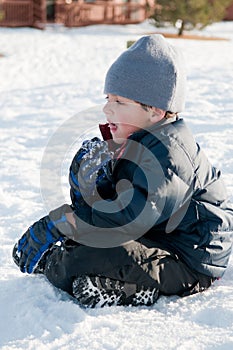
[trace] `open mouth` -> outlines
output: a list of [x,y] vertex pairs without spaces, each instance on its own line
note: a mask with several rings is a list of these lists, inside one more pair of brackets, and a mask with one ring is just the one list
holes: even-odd
[[111,132],[115,132],[117,129],[117,125],[116,124],[111,122],[111,124],[109,121],[109,127]]

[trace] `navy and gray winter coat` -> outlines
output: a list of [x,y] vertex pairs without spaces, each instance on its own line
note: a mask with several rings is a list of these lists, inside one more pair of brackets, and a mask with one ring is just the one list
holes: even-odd
[[105,200],[100,197],[89,206],[85,205],[77,210],[76,225],[78,229],[69,236],[74,240],[85,245],[100,247],[112,247],[144,236],[153,241],[155,247],[166,249],[174,253],[193,270],[214,277],[221,277],[226,269],[231,252],[231,231],[233,227],[233,208],[227,199],[227,195],[220,172],[210,164],[206,156],[194,139],[190,131],[183,120],[166,119],[156,124],[149,129],[133,133],[120,150],[115,160],[109,163],[109,175],[99,185],[99,192]]

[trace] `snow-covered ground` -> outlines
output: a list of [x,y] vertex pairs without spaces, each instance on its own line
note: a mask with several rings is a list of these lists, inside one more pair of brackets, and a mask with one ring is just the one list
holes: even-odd
[[[83,310],[67,296],[54,288],[42,277],[21,274],[12,261],[11,252],[14,243],[30,224],[47,213],[53,199],[61,204],[59,195],[55,198],[45,198],[44,189],[46,184],[42,170],[49,147],[62,135],[65,147],[60,162],[61,197],[68,198],[67,170],[74,148],[85,134],[95,133],[97,121],[102,118],[101,111],[90,118],[87,109],[104,103],[103,84],[106,70],[113,61],[126,47],[126,42],[154,30],[147,22],[139,25],[119,26],[92,26],[84,28],[66,29],[60,26],[50,26],[44,31],[26,28],[18,29],[0,28],[0,51],[4,56],[0,61],[0,153],[1,157],[0,192],[1,243],[0,248],[0,346],[2,350],[13,349],[68,350],[79,349],[118,350],[201,349],[214,349],[229,350],[233,348],[233,258],[224,277],[205,293],[181,299],[176,297],[162,298],[154,306],[147,308],[116,307],[90,310]],[[183,116],[213,163],[222,170],[230,198],[233,198],[233,22],[214,24],[204,30],[205,35],[224,37],[229,41],[201,41],[168,39],[183,50],[186,57],[189,81],[186,110]],[[75,127],[70,138],[67,128],[76,113]]]

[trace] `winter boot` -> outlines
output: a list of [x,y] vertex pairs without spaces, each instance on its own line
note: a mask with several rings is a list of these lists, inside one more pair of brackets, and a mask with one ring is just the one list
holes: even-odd
[[134,306],[138,306],[142,305],[149,306],[153,305],[157,300],[159,296],[159,290],[156,288],[151,287],[151,288],[141,286],[143,287],[139,288],[138,288],[137,292],[131,297],[130,305]]
[[135,284],[131,284],[124,282],[115,280],[108,278],[96,276],[94,277],[84,276],[80,276],[75,279],[73,283],[73,295],[77,300],[79,304],[85,307],[91,307],[89,308],[117,305],[133,305],[131,306],[147,305],[148,306],[154,304],[158,298],[158,290],[155,288],[139,287]]

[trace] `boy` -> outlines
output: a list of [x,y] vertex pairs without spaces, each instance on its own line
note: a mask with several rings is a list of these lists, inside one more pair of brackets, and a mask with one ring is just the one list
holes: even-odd
[[230,230],[233,226],[233,212],[231,204],[227,202],[226,192],[219,171],[211,165],[182,119],[177,116],[184,108],[186,79],[183,59],[180,52],[158,34],[141,38],[112,64],[106,76],[105,89],[107,100],[104,110],[108,124],[100,126],[104,139],[113,139],[107,142],[96,138],[85,142],[75,156],[70,167],[71,205],[66,204],[54,210],[47,216],[41,219],[26,231],[13,250],[13,258],[23,272],[33,273],[42,272],[53,285],[66,291],[75,297],[80,305],[90,307],[109,305],[152,305],[160,295],[177,295],[184,296],[203,291],[225,272],[231,252]]

